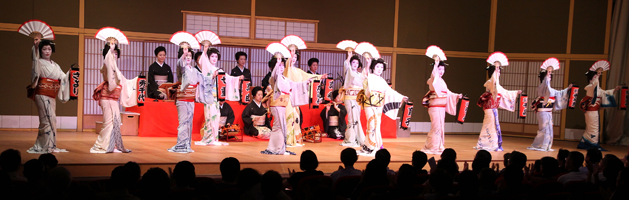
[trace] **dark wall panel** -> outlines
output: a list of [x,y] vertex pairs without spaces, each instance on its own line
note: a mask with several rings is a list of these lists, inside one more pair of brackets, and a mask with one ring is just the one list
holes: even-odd
[[497,13],[495,51],[526,53],[566,53],[569,15],[569,0],[558,0],[554,1],[536,0],[511,0],[507,1],[499,1]]
[[605,37],[607,13],[607,1],[602,0],[598,1],[582,0],[576,0],[574,9],[571,53],[578,54],[604,54]]
[[[578,103],[586,96],[586,92],[584,87],[589,84],[586,78],[585,74],[589,69],[594,62],[595,61],[570,61],[569,79],[570,83],[577,83],[579,86]],[[566,109],[566,129],[585,129],[585,120],[583,111],[578,108],[572,109]]]
[[429,12],[430,1],[418,0],[400,0],[399,11],[398,34],[398,47],[411,48],[425,48],[430,45],[428,42],[428,36],[429,28],[428,26],[430,17]]
[[318,33],[318,42],[323,43],[337,43],[343,40],[350,39],[358,42],[367,41],[377,46],[393,46],[393,33],[395,10],[395,0],[379,0],[349,1],[329,0],[307,1],[264,0],[263,0],[256,1],[256,15],[261,16],[306,19],[319,20]]
[[[26,98],[26,86],[30,84],[31,72],[31,50],[33,39],[14,32],[0,31],[0,43],[15,48],[4,48],[0,49],[0,55],[3,55],[4,61],[3,73],[0,73],[0,85],[10,86],[5,88],[6,95],[0,95],[0,101],[4,104],[0,108],[0,115],[37,115],[37,111],[35,105],[32,100]],[[72,63],[78,63],[78,36],[58,35],[55,41],[56,45],[56,51],[52,56],[52,60],[59,64],[62,70],[66,73]],[[76,116],[77,112],[77,101],[71,101],[64,104],[57,100],[57,116]]]
[[57,0],[53,1],[39,0],[28,0],[12,1],[9,0],[0,2],[0,22],[9,23],[15,23],[20,24],[31,19],[38,19],[44,21],[50,25],[55,26],[78,27],[79,19],[79,0]]
[[[449,63],[443,78],[448,85],[449,90],[456,93],[466,94],[470,99],[470,106],[465,121],[468,122],[482,122],[484,113],[482,109],[475,105],[476,101],[485,90],[483,86],[486,80],[486,72],[485,68],[487,65],[485,59],[463,58],[457,58],[449,57],[447,63]],[[446,122],[456,122],[456,117],[446,114]]]
[[142,32],[171,34],[183,30],[183,14],[181,10],[232,14],[250,15],[251,9],[251,0],[231,0],[227,1],[221,0],[201,0],[179,1],[157,0],[136,0],[132,1],[124,0],[111,0],[107,1],[85,1],[85,27],[90,28],[99,29],[106,26],[112,26],[124,30]]
[[431,69],[428,68],[430,61],[428,57],[420,55],[398,55],[396,65],[397,65],[396,72],[396,84],[395,89],[402,94],[408,96],[414,103],[414,109],[412,119],[413,122],[430,122],[430,119],[427,113],[427,109],[421,105],[422,98],[428,90],[428,86],[425,82],[430,78]]

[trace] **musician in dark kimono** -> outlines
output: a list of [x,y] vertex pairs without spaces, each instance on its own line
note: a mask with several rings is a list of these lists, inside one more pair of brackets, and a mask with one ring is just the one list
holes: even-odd
[[170,66],[165,63],[166,55],[166,49],[162,46],[158,46],[154,51],[156,58],[155,62],[149,66],[148,77],[148,81],[149,83],[147,92],[149,98],[160,99],[167,99],[165,90],[158,89],[160,85],[167,82],[172,84],[174,81],[173,73]]
[[267,117],[267,109],[263,106],[261,102],[264,96],[262,87],[256,87],[252,89],[253,101],[246,106],[242,113],[242,118],[244,125],[244,134],[252,136],[262,139],[269,139],[270,134],[271,130],[269,117]]
[[220,119],[219,124],[222,126],[224,126],[228,124],[230,125],[233,124],[235,118],[233,110],[229,104],[224,102],[226,101],[224,100],[219,100],[220,104]]
[[331,138],[340,139],[344,139],[345,132],[347,125],[345,120],[347,113],[346,107],[342,104],[342,101],[339,95],[339,91],[336,90],[332,92],[333,102],[326,105],[325,110],[324,108],[320,114],[323,121],[324,131]]

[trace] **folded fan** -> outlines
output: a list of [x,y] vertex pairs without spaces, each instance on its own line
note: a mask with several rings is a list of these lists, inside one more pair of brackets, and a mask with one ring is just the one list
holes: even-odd
[[344,40],[340,42],[339,42],[336,47],[343,50],[348,51],[354,51],[354,50],[358,44],[357,42],[350,40]]
[[25,22],[18,28],[18,32],[27,36],[31,37],[35,37],[35,34],[40,34],[42,35],[42,39],[54,40],[55,38],[54,32],[50,26],[44,22],[39,20],[30,20]]
[[266,48],[267,51],[274,55],[275,55],[278,53],[279,53],[285,58],[289,58],[291,55],[290,51],[288,49],[285,45],[282,44],[277,42],[272,42],[274,43],[270,43]]
[[595,71],[599,68],[600,68],[604,71],[606,71],[610,69],[610,63],[606,60],[599,60],[592,65],[589,70],[591,71]]
[[118,29],[111,27],[103,27],[97,32],[95,36],[96,38],[104,41],[109,42],[110,39],[115,39],[117,40],[119,44],[129,44],[129,42],[126,36]]
[[183,44],[181,43],[186,43],[193,49],[199,49],[200,47],[199,43],[197,40],[191,33],[183,31],[180,31],[173,34],[170,39],[170,42],[180,46]]
[[426,56],[427,56],[432,59],[434,55],[436,55],[443,61],[447,60],[445,54],[442,49],[435,45],[430,45],[426,50]]
[[296,35],[286,35],[281,41],[282,44],[286,46],[289,50],[306,49],[307,47],[307,46],[302,38]]
[[558,70],[560,67],[560,63],[558,59],[554,57],[551,57],[544,61],[540,68],[545,70],[550,66],[551,68],[552,66],[554,70]]
[[494,52],[488,57],[487,62],[492,65],[497,61],[501,63],[499,64],[502,66],[508,66],[508,59],[506,55],[504,53],[500,52]]
[[221,44],[221,41],[218,35],[215,33],[211,31],[207,30],[203,30],[198,32],[194,35],[199,43],[203,44],[204,41],[206,41],[210,42],[211,45],[214,45]]
[[379,58],[381,57],[379,53],[379,52],[375,46],[368,42],[362,42],[357,45],[355,50],[356,52],[357,53],[366,57],[369,58],[369,57],[374,58]]

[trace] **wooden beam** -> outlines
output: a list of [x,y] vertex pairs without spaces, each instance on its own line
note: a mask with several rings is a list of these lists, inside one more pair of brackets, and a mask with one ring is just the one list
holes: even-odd
[[[83,114],[84,96],[83,98],[84,93],[85,73],[84,61],[85,51],[85,38],[84,34],[78,34],[78,63],[79,71],[84,75],[79,77],[79,82],[84,84],[79,84],[79,88],[77,106],[77,127],[76,131],[83,131]],[[85,8],[85,0],[80,0],[79,7],[79,28],[82,29],[84,28]]]
[[[561,113],[560,130],[560,137],[561,139],[565,139],[566,118],[567,113],[567,109],[563,109]],[[569,79],[570,63],[570,59],[566,59],[565,62],[564,70],[563,75],[564,79],[563,86],[564,88],[568,86],[570,84]]]
[[250,31],[249,38],[251,39],[255,39],[255,37],[256,31],[255,33],[256,27],[256,16],[255,12],[256,2],[255,0],[251,0],[251,6],[250,23]]
[[497,10],[497,6],[498,0],[493,0],[491,1],[490,18],[489,39],[488,46],[488,52],[494,52],[495,50],[495,36],[496,28]]
[[[400,3],[399,0],[395,0],[395,10],[394,25],[393,46],[394,49],[398,46],[398,38],[399,18],[399,7]],[[397,53],[394,51],[392,55],[391,66],[391,78],[392,88],[395,88],[396,84],[396,75]]]
[[611,30],[611,26],[613,7],[613,0],[608,0],[607,13],[605,33],[604,52],[603,54],[607,55],[609,54],[610,38]]
[[567,37],[566,54],[570,54],[571,52],[572,35],[573,29],[573,25],[574,9],[574,5],[575,1],[574,0],[570,0],[569,13],[568,30]]

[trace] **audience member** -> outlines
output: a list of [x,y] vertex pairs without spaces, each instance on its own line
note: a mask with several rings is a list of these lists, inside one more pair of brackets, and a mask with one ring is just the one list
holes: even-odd
[[354,163],[357,161],[358,157],[355,149],[351,148],[347,148],[342,151],[341,152],[340,159],[344,166],[345,167],[339,166],[338,170],[332,173],[330,177],[332,178],[334,183],[335,182],[340,178],[346,176],[350,176],[361,175],[361,171],[354,168]]
[[170,190],[170,182],[168,174],[161,168],[156,167],[154,168],[150,168],[142,177],[141,184],[140,182],[142,193],[142,199],[166,199]]
[[568,173],[568,171],[566,167],[566,159],[570,153],[571,152],[565,149],[560,149],[557,154],[557,160],[559,164],[559,172],[560,174],[564,173]]
[[586,181],[587,177],[587,175],[579,171],[580,167],[582,167],[584,161],[584,157],[583,154],[577,151],[571,151],[566,159],[566,163],[565,166],[568,171],[568,173],[561,176],[557,179],[557,181],[563,184],[574,181]]
[[455,196],[451,193],[453,185],[453,179],[450,174],[446,170],[442,169],[438,169],[430,174],[429,179],[429,185],[434,192],[434,193],[424,195],[424,200],[430,200],[446,198],[449,196]]
[[413,152],[412,157],[412,165],[416,171],[417,174],[428,174],[428,171],[423,169],[427,163],[427,156],[424,152],[420,151],[416,150],[418,151]]
[[21,155],[19,151],[14,149],[7,149],[0,154],[0,166],[1,170],[8,174],[8,175],[12,181],[22,181],[26,182],[27,180],[26,178],[18,174],[17,172],[21,164]]
[[491,154],[488,151],[484,150],[479,150],[476,154],[474,159],[472,163],[472,170],[475,174],[479,174],[481,170],[485,168],[489,168],[492,158]]
[[129,193],[128,189],[133,183],[132,171],[124,166],[118,166],[112,171],[109,183],[109,187],[112,188],[110,192],[100,194],[96,196],[96,199],[103,200],[139,200],[139,198],[134,196]]
[[323,175],[325,174],[321,171],[316,170],[318,166],[319,163],[316,155],[313,151],[309,150],[305,150],[301,155],[300,160],[300,168],[302,172],[289,172],[291,175],[289,179],[287,181],[292,188],[295,189],[299,186],[298,185],[302,178],[309,176],[319,175]]
[[395,171],[392,170],[388,167],[390,163],[391,159],[391,155],[387,149],[381,149],[377,151],[375,155],[375,159],[377,159],[381,160],[384,165],[386,166],[388,175],[391,177],[393,177],[396,175]]
[[187,161],[182,161],[178,163],[177,163],[173,171],[172,177],[176,184],[176,188],[179,189],[190,189],[196,177],[195,167],[194,166],[191,162]]
[[222,183],[218,184],[218,188],[220,189],[227,188],[235,188],[237,183],[236,181],[238,177],[238,173],[240,172],[240,164],[239,160],[233,157],[228,157],[224,159],[223,159],[220,164],[220,170],[222,179]]

